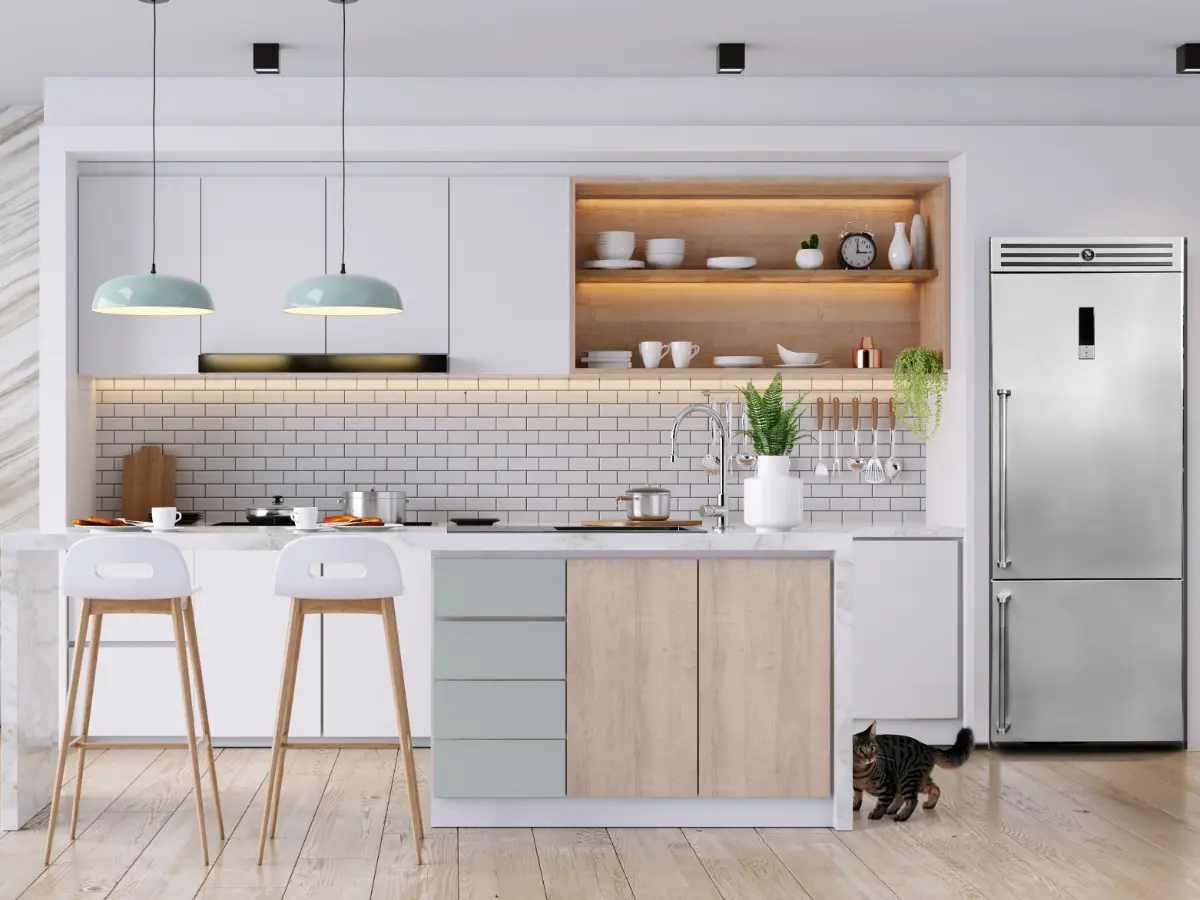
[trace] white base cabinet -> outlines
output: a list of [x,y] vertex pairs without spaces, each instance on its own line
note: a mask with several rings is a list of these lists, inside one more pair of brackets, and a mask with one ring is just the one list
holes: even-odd
[[955,540],[857,540],[854,546],[854,718],[862,720],[921,720],[958,719],[961,714],[961,656],[960,543]]

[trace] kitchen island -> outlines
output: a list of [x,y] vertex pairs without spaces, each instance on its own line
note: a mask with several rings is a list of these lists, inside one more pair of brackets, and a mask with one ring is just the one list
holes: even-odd
[[[377,536],[395,548],[405,576],[405,594],[398,605],[415,735],[433,738],[433,825],[797,825],[850,827],[851,622],[854,543],[857,538],[958,538],[957,529],[899,526],[863,528],[802,528],[787,534],[723,533],[448,533],[442,528],[405,529]],[[61,554],[86,531],[61,534],[15,533],[0,540],[0,830],[18,829],[47,803],[51,787],[73,621],[72,607],[58,589]],[[165,537],[184,552],[203,587],[196,613],[215,738],[226,745],[267,743],[280,668],[287,605],[269,592],[273,554],[298,535],[278,528],[189,528]],[[382,736],[388,724],[351,723],[353,693],[379,694],[387,709],[386,680],[372,662],[378,636],[331,631],[332,616],[308,673],[299,673],[293,734],[313,737]],[[139,653],[140,666],[152,665],[163,636],[118,633],[115,647],[102,653],[94,722],[104,716],[102,697],[126,680],[154,681],[154,673],[131,666],[104,671],[106,655]],[[174,683],[163,677],[163,716],[177,702]]]

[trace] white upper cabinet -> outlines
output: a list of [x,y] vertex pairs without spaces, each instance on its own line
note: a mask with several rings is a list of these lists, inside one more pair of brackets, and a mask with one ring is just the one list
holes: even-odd
[[571,370],[572,222],[572,189],[568,177],[466,177],[450,179],[450,371],[455,374],[567,374]]
[[[332,353],[447,353],[449,324],[448,263],[448,178],[431,177],[363,177],[348,178],[346,225],[347,270],[349,274],[374,276],[392,284],[401,296],[404,312],[397,315],[354,317],[330,317],[327,321],[327,352]],[[327,182],[327,272],[339,272],[342,241],[342,179],[330,178]]]
[[[196,374],[197,370],[202,316],[152,317],[92,313],[91,304],[95,289],[106,280],[123,275],[150,273],[152,235],[152,186],[150,176],[80,176],[78,184],[78,359],[80,375]],[[158,180],[157,272],[200,281],[200,179],[196,177],[165,177]]]
[[202,184],[202,224],[203,274],[217,310],[201,324],[201,348],[203,353],[273,353],[296,354],[325,352],[325,317],[283,313],[283,305],[288,289],[300,280],[325,272],[326,228],[325,178],[321,177],[205,177]]

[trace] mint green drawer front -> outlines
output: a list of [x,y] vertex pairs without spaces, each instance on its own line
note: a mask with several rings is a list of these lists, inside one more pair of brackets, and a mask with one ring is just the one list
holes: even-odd
[[433,646],[434,679],[487,680],[563,680],[565,676],[565,622],[495,621],[435,621]]
[[565,739],[565,681],[438,681],[434,683],[433,704],[433,736],[441,739]]
[[433,744],[433,788],[435,796],[448,798],[525,797],[565,797],[565,740],[442,740],[434,739]]
[[434,570],[435,615],[440,618],[451,617],[501,618],[563,618],[565,614],[565,561],[561,559],[446,559],[435,559]]

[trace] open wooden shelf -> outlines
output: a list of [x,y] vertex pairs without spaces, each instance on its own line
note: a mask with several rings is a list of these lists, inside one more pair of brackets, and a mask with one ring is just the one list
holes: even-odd
[[577,284],[737,284],[760,283],[783,284],[915,284],[933,280],[938,276],[937,270],[847,270],[826,268],[806,270],[796,269],[742,269],[732,270],[710,269],[630,269],[610,270],[582,268],[576,272]]
[[633,378],[729,380],[770,379],[776,374],[782,374],[785,380],[803,379],[854,378],[872,379],[893,377],[893,371],[891,367],[870,369],[822,367],[782,368],[767,366],[750,368],[714,367],[678,369],[670,366],[650,369],[640,367],[627,369],[595,369],[584,367],[575,367],[571,374],[579,376],[593,376],[601,378]]

